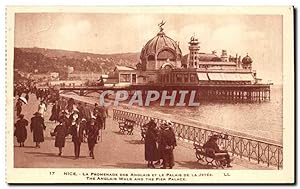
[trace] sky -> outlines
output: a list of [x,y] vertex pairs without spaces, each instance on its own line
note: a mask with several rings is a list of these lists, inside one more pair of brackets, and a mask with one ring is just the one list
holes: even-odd
[[262,78],[266,81],[271,80],[275,83],[282,84],[282,17],[279,15],[213,15],[195,14],[139,14],[79,13],[17,13],[15,19],[15,47],[35,47],[70,50],[103,54],[134,52],[140,52],[143,46],[149,40],[155,36],[159,31],[158,23],[165,20],[164,30],[165,34],[178,42],[183,54],[189,53],[188,48],[188,44],[190,37],[194,35],[200,42],[200,51],[209,53],[215,49],[219,55],[223,48],[234,57],[236,53],[243,57],[248,53],[253,60],[253,69],[257,70],[258,77]]

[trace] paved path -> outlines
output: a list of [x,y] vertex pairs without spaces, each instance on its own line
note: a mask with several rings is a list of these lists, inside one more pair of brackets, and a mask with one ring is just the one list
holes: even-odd
[[[112,168],[146,168],[146,162],[144,159],[144,145],[141,141],[140,131],[135,128],[133,135],[124,135],[118,132],[119,131],[117,122],[112,120],[112,118],[107,118],[107,127],[102,134],[102,142],[99,141],[95,148],[95,159],[91,159],[88,155],[89,153],[87,143],[82,143],[81,148],[81,157],[75,160],[73,153],[73,144],[70,138],[66,139],[66,144],[61,157],[57,156],[58,149],[54,147],[54,138],[50,136],[50,131],[57,125],[53,122],[49,122],[52,107],[49,105],[45,119],[45,123],[47,127],[45,134],[45,142],[41,144],[41,148],[35,148],[35,143],[33,143],[32,136],[29,127],[27,128],[28,138],[23,148],[20,147],[14,138],[14,157],[15,167],[22,168],[30,167],[31,168]],[[174,152],[175,156],[175,169],[211,169],[212,167],[208,166],[204,163],[197,163],[192,145],[182,141],[178,141],[178,145]],[[235,159],[231,169],[270,169],[265,166],[239,159]],[[22,113],[24,114],[26,119],[30,121],[32,115],[37,109],[39,103],[33,95],[31,94],[28,105],[24,105]],[[112,117],[112,112],[109,113]]]

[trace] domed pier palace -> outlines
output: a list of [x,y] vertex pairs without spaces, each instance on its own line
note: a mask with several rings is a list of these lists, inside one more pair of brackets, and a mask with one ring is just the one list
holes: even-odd
[[213,101],[213,100],[234,101],[250,102],[259,101],[270,100],[270,84],[262,84],[260,79],[256,78],[256,73],[252,68],[252,59],[248,54],[242,58],[236,54],[235,56],[228,55],[226,50],[222,50],[220,57],[215,50],[210,53],[204,53],[200,52],[200,47],[198,39],[191,37],[189,43],[189,54],[183,56],[180,48],[179,43],[167,36],[162,27],[163,21],[156,36],[149,40],[141,50],[140,61],[135,68],[123,66],[117,66],[113,75],[118,79],[116,86],[127,86],[130,88],[149,90],[178,90],[182,89],[187,90],[196,90],[200,100]]
[[256,77],[256,73],[252,68],[252,59],[248,54],[242,58],[236,54],[235,56],[228,55],[226,50],[222,50],[221,55],[218,56],[216,50],[211,53],[204,53],[200,52],[200,48],[199,41],[194,36],[190,38],[189,45],[189,54],[183,56],[180,48],[179,43],[167,36],[163,28],[164,22],[159,23],[160,31],[151,39],[145,44],[141,51],[140,60],[136,67],[121,66],[116,66],[113,72],[109,74],[103,86],[97,87],[62,87],[58,90],[65,90],[80,91],[79,94],[84,95],[90,93],[87,91],[96,91],[100,92],[104,90],[128,90],[132,95],[134,91],[138,90],[142,91],[142,95],[146,95],[148,90],[165,91],[171,94],[175,90],[181,90],[196,91],[197,99],[201,101],[218,101],[241,102],[258,102],[270,100],[270,84],[265,84],[261,83],[262,80]]

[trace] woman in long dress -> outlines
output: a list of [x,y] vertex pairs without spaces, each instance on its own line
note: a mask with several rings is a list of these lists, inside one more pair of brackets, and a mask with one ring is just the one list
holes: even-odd
[[40,143],[43,142],[44,142],[44,131],[46,128],[45,124],[44,123],[44,119],[39,112],[37,112],[33,115],[35,116],[31,118],[31,123],[30,127],[31,131],[33,134],[33,142],[36,142],[36,147],[39,148],[40,148]]
[[50,118],[48,119],[51,121],[55,121],[55,122],[59,120],[59,115],[60,111],[59,108],[58,101],[55,101],[55,103],[53,105]]
[[44,117],[45,113],[47,109],[46,105],[44,101],[41,101],[38,107],[38,113],[40,113],[41,117]]
[[20,145],[20,147],[24,147],[24,143],[27,138],[27,131],[26,126],[28,126],[28,122],[25,118],[24,120],[24,115],[22,114],[19,115],[19,119],[15,124],[15,131],[14,135],[16,136],[17,140],[17,141]]
[[62,149],[65,145],[65,138],[68,133],[68,129],[65,122],[61,122],[60,124],[56,126],[54,130],[55,138],[55,148],[56,146],[59,150],[58,156],[61,156],[62,154]]
[[159,157],[157,146],[156,141],[157,143],[157,139],[155,127],[157,125],[153,124],[149,124],[148,128],[146,132],[145,139],[145,160],[149,162],[148,163],[147,167],[151,168],[155,168],[154,164],[153,166],[153,161],[157,161]]

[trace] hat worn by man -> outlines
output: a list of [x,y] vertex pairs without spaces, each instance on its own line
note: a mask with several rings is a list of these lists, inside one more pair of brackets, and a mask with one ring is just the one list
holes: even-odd
[[171,121],[167,120],[168,121],[164,121],[162,125],[162,128],[168,128],[172,126],[173,125]]
[[167,120],[166,123],[168,126],[172,126],[174,124],[169,120]]
[[37,116],[42,115],[38,112],[35,112],[33,115]]
[[217,140],[219,137],[219,135],[215,134],[211,136],[211,138]]

